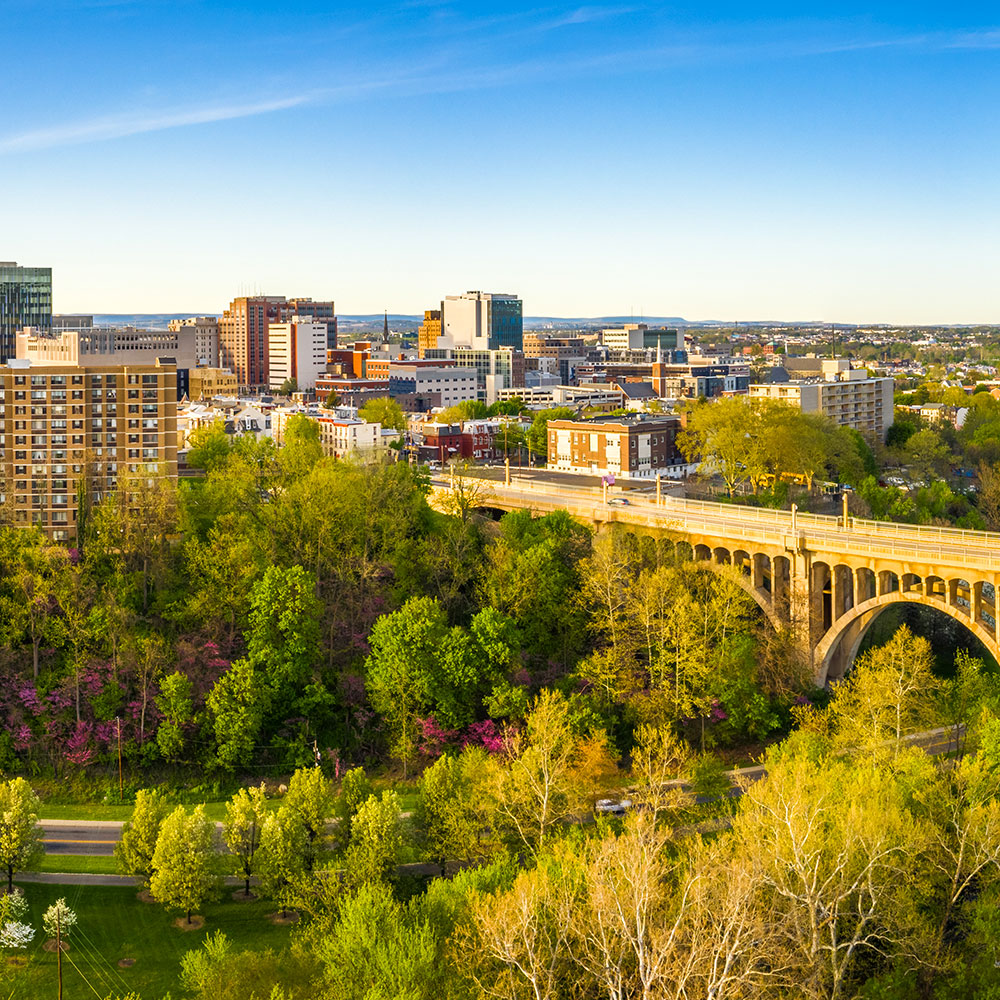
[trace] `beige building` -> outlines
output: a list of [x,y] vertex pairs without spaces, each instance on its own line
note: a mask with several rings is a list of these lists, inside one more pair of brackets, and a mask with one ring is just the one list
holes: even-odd
[[215,367],[219,365],[219,322],[217,317],[192,317],[181,320],[171,320],[168,324],[168,330],[177,333],[183,333],[191,329],[194,333],[194,348],[198,366]]
[[749,385],[749,398],[764,398],[782,401],[807,413],[821,413],[836,423],[883,440],[893,420],[894,379],[890,378],[870,378],[864,370],[850,368],[848,361],[843,359],[819,360],[819,374],[813,377]]
[[124,366],[94,364],[34,366],[26,359],[15,359],[0,367],[0,469],[2,473],[2,501],[12,509],[15,523],[35,523],[54,540],[71,541],[77,537],[78,482],[86,476],[90,499],[97,502],[116,487],[120,478],[129,475],[165,476],[177,480],[177,376],[174,364]]
[[64,330],[52,334],[29,327],[18,333],[16,339],[16,357],[30,361],[34,366],[94,364],[115,365],[155,365],[160,357],[169,357],[175,360],[178,369],[193,369],[199,363],[198,354],[199,333],[193,326],[171,331],[138,329],[134,327],[95,327],[76,330]]
[[217,396],[236,396],[239,388],[237,377],[230,371],[225,369],[210,367],[193,369],[189,371],[189,387],[188,396],[191,401],[198,401],[205,399],[210,399]]

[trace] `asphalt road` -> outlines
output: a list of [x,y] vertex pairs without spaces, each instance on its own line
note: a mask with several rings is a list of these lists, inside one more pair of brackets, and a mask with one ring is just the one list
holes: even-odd
[[38,824],[43,834],[43,841],[46,853],[52,855],[76,855],[113,856],[114,846],[120,838],[122,823],[115,821],[43,820]]

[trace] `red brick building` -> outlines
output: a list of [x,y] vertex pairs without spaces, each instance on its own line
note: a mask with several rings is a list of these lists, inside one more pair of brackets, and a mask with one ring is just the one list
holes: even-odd
[[676,445],[676,437],[682,426],[679,416],[636,414],[604,421],[549,420],[548,425],[548,468],[603,476],[611,474],[624,479],[654,478],[657,474],[678,477],[687,466]]

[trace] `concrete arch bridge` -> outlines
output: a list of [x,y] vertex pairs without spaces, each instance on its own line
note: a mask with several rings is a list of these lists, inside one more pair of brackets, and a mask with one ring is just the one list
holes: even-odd
[[[775,626],[791,628],[820,685],[841,678],[852,663],[866,631],[882,610],[895,603],[912,603],[934,608],[965,626],[1000,662],[1000,617],[996,601],[1000,581],[1000,534],[940,527],[910,526],[843,516],[839,517],[762,509],[629,492],[627,502],[606,503],[600,490],[558,486],[537,481],[485,484],[477,505],[502,510],[531,509],[542,514],[559,509],[597,526],[614,523],[660,531],[690,546],[694,559],[709,567],[732,566],[741,572],[745,587]],[[450,488],[446,479],[434,484],[439,494]]]

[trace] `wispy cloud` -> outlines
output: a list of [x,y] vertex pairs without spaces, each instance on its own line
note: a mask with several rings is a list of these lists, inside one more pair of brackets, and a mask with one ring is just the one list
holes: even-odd
[[291,96],[245,104],[227,104],[153,112],[140,112],[112,115],[65,123],[47,128],[29,131],[0,138],[0,154],[32,151],[124,137],[175,128],[250,117],[289,109],[316,101],[317,94],[300,94]]

